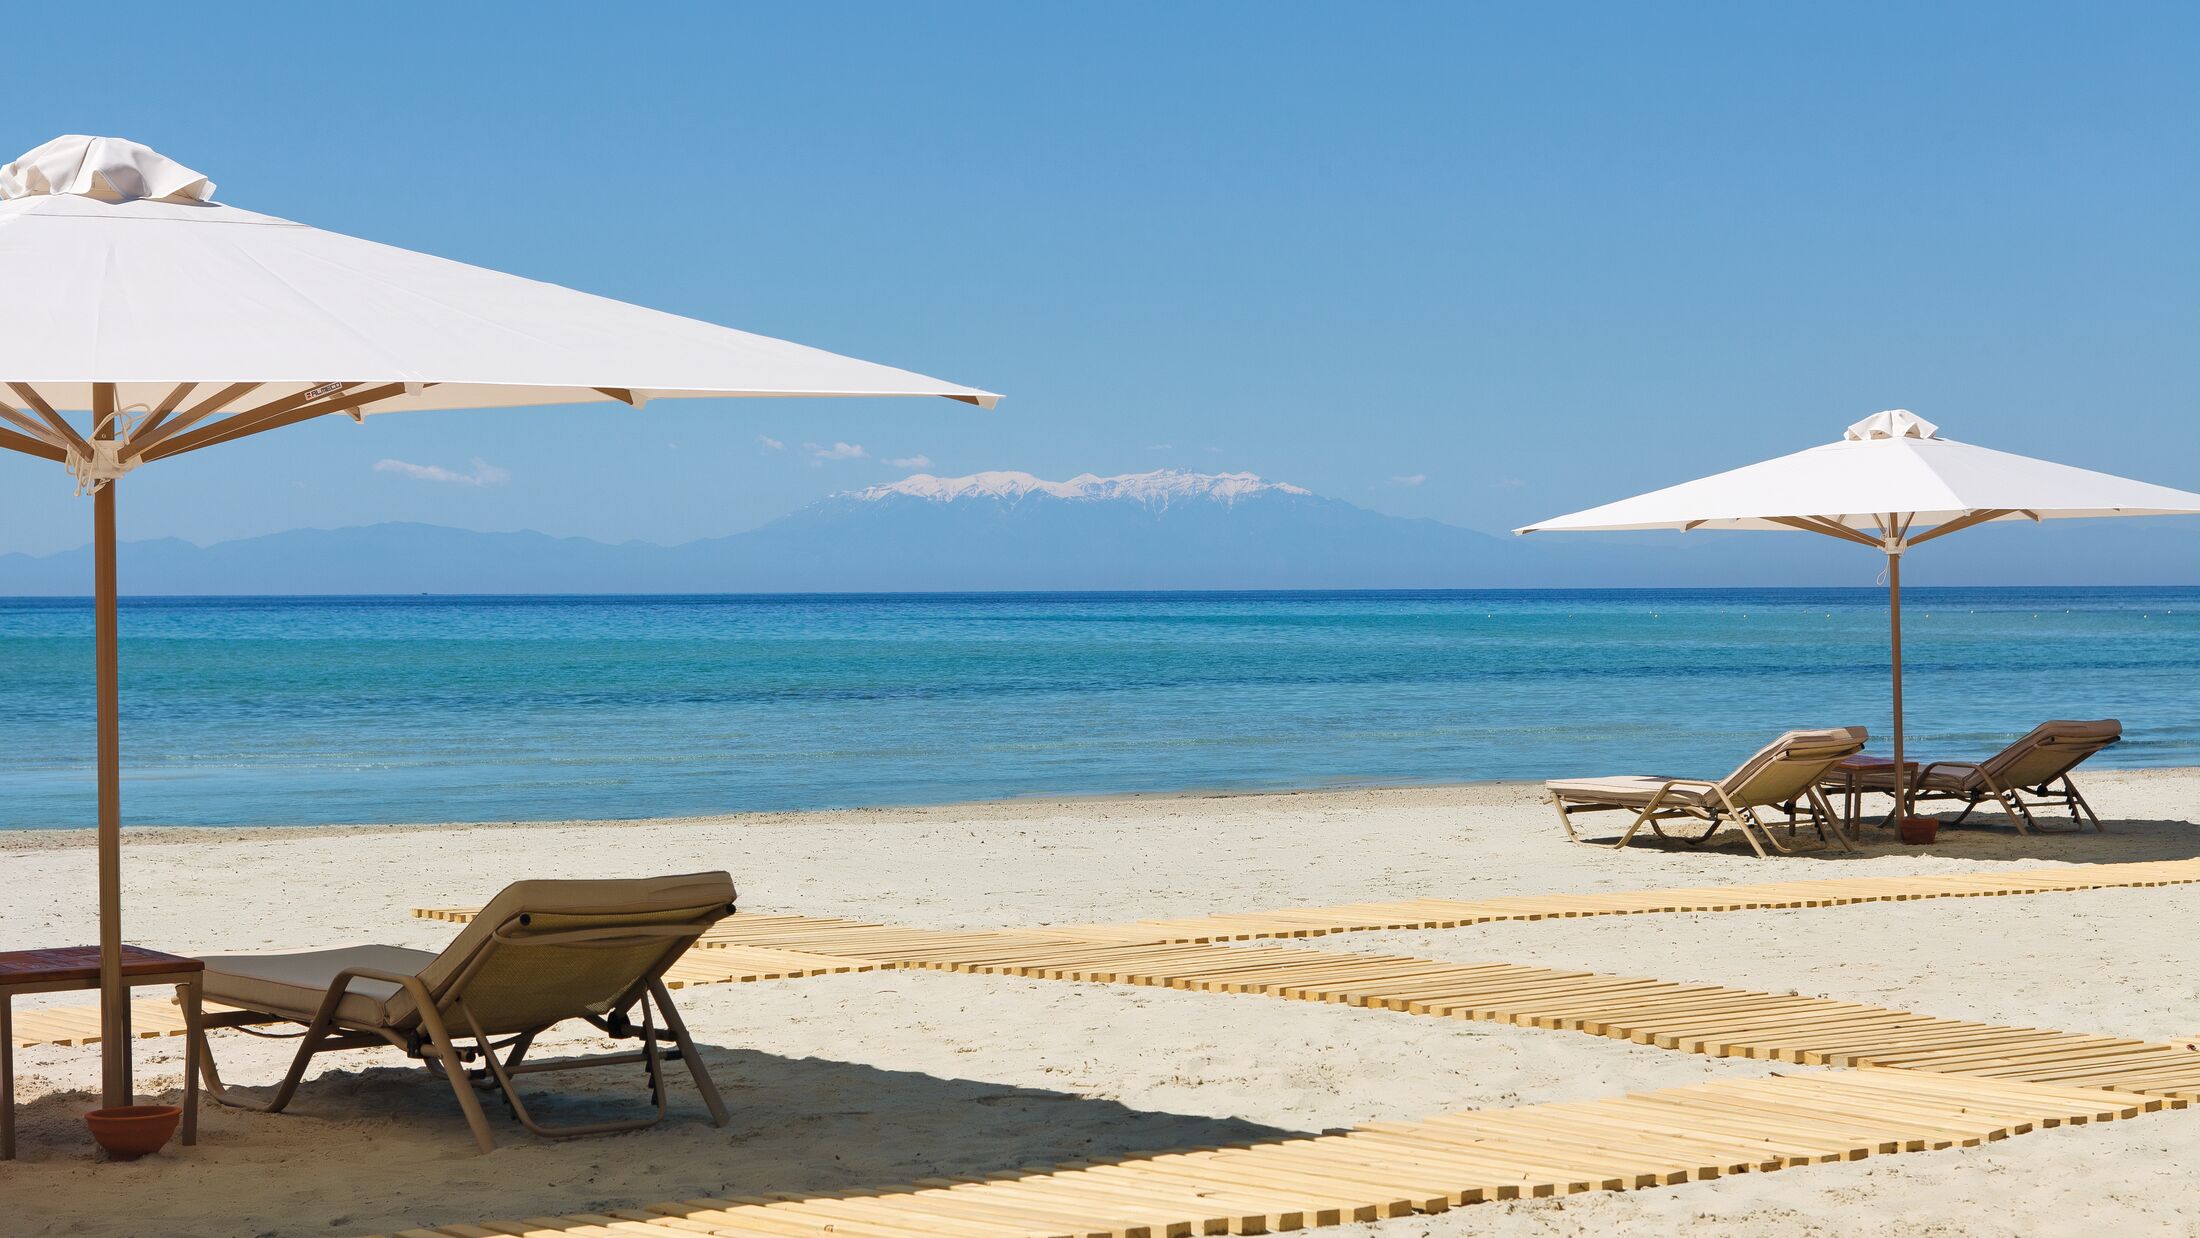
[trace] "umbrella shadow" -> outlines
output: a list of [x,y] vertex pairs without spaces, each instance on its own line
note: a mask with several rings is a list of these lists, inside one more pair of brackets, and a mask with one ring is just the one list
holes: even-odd
[[[327,1069],[305,1082],[288,1112],[270,1115],[207,1104],[202,1111],[200,1145],[98,1170],[129,1175],[131,1189],[86,1194],[59,1188],[92,1168],[81,1115],[97,1102],[88,1091],[48,1093],[21,1105],[23,1195],[16,1214],[25,1234],[264,1233],[272,1200],[280,1202],[285,1232],[384,1232],[498,1216],[582,1213],[668,1200],[769,1195],[800,1197],[904,1189],[918,1180],[1046,1171],[1060,1165],[1135,1159],[1183,1149],[1251,1145],[1317,1134],[1228,1117],[1137,1109],[1106,1096],[703,1044],[700,1049],[727,1102],[728,1126],[714,1128],[684,1069],[670,1069],[670,1114],[662,1124],[635,1133],[552,1142],[533,1137],[485,1096],[500,1148],[479,1157],[445,1082],[410,1064]],[[537,1118],[556,1124],[612,1120],[647,1111],[638,1067],[553,1075],[558,1083],[521,1088]],[[394,1052],[374,1051],[381,1062],[402,1062]],[[189,1184],[188,1204],[169,1190]],[[36,1186],[51,1174],[56,1190]]]
[[[2200,826],[2183,820],[2103,818],[2104,832],[2072,830],[2065,821],[2042,817],[2048,829],[2022,834],[2006,822],[1976,816],[1959,827],[1943,826],[1932,844],[1910,845],[1900,842],[1894,831],[1867,822],[1854,831],[1857,850],[1851,853],[1834,846],[1821,846],[1807,825],[1791,839],[1783,824],[1773,827],[1782,843],[1797,847],[1792,853],[1773,853],[1772,860],[1840,863],[1898,855],[1934,855],[1965,859],[2031,863],[2052,862],[2083,864],[2139,863],[2200,858]],[[1745,838],[1729,828],[1698,844],[1641,833],[1628,846],[1655,852],[1755,859]],[[1601,837],[1584,837],[1584,842],[1610,844],[1620,837],[1616,831]]]

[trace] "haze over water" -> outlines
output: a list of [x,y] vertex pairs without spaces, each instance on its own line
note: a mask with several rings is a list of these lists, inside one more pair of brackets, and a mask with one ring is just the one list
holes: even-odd
[[[122,616],[125,819],[128,824],[257,824],[595,818],[942,802],[1022,795],[1299,788],[1347,782],[1410,783],[1628,772],[1719,775],[1780,729],[1864,723],[1884,750],[1888,719],[1885,595],[1848,590],[600,598],[126,599]],[[1906,590],[1907,690],[1913,754],[1981,756],[2045,717],[2121,716],[2129,738],[2102,765],[2200,765],[2200,589]],[[0,743],[0,828],[82,827],[93,823],[91,611],[79,600],[0,600]]]

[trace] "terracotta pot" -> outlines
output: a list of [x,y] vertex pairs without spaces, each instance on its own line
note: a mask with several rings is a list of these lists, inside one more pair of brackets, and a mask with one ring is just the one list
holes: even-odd
[[1934,842],[1940,822],[1937,818],[1930,816],[1907,816],[1902,819],[1899,827],[1900,839],[1904,844],[1915,845],[1926,845]]
[[89,1111],[85,1116],[93,1137],[113,1160],[128,1161],[156,1152],[165,1146],[177,1128],[182,1112],[180,1107],[169,1105],[133,1105]]

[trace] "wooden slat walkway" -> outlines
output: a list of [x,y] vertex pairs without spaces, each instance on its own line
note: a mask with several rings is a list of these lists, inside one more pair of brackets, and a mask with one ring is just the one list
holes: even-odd
[[2174,1046],[2111,1036],[1993,1025],[1823,998],[1783,996],[1730,987],[1495,963],[1459,963],[1396,955],[1342,953],[1281,946],[1225,946],[1186,943],[1092,947],[1079,951],[1006,950],[998,957],[919,966],[985,974],[1168,987],[1193,991],[1261,995],[1594,1034],[1693,1053],[1815,1064],[1886,1067],[2200,1099],[2200,1054]]
[[1484,1201],[1642,1188],[1884,1154],[1968,1146],[2065,1124],[2112,1120],[2185,1103],[2007,1080],[1984,1082],[1897,1071],[1846,1071],[1721,1081],[1603,1100],[1465,1112],[1417,1122],[1374,1124],[1330,1135],[1164,1154],[1105,1164],[1075,1164],[974,1178],[932,1179],[893,1189],[810,1196],[687,1200],[607,1213],[492,1221],[404,1231],[398,1238],[668,1238],[697,1234],[744,1238],[836,1235],[848,1238],[1155,1238],[1160,1235],[1253,1234],[1429,1213]]
[[1032,931],[1098,941],[1131,942],[1207,942],[1309,937],[1343,932],[1442,929],[1496,922],[1589,916],[1810,908],[1917,899],[2017,895],[2123,887],[2150,887],[2200,882],[2200,859],[1898,877],[1858,877],[1728,886],[1521,896],[1471,900],[1430,898],[1244,913],[1227,913],[1115,923],[1048,926]]
[[[95,1045],[103,1039],[97,1005],[68,1005],[14,1010],[12,1018],[13,1042],[20,1047],[47,1044],[73,1047]],[[132,1002],[132,1030],[135,1038],[149,1039],[182,1034],[183,1025],[180,1008],[170,999],[137,999]]]

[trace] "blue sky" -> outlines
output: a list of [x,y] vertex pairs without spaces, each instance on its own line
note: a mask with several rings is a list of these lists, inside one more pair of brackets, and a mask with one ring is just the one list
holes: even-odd
[[[208,174],[237,205],[989,387],[1011,397],[993,414],[943,402],[664,402],[637,416],[591,410],[410,415],[306,425],[135,473],[123,491],[124,535],[200,539],[389,519],[666,542],[748,528],[830,491],[900,476],[920,456],[936,471],[1249,470],[1380,509],[1492,530],[1822,441],[1865,412],[1907,405],[1962,438],[2187,487],[2200,486],[2200,246],[2200,13],[2188,5],[1736,5],[937,5],[685,6],[641,13],[584,5],[299,7],[284,14],[130,5],[11,14],[12,57],[4,156],[67,131],[132,136]],[[48,551],[84,542],[90,511],[51,465],[0,459],[0,550]],[[861,458],[821,459],[809,445],[860,444]]]

